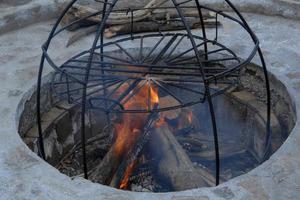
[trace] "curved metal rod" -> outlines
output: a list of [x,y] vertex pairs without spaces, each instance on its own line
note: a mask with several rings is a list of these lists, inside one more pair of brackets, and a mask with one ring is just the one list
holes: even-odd
[[[41,87],[43,71],[44,67],[45,57],[45,53],[43,50],[43,52],[40,63],[38,75],[37,86],[37,95],[36,99],[37,103],[36,109],[37,113],[37,120],[39,139],[38,137],[39,149],[41,156],[45,161],[46,159],[46,157],[44,148],[43,135],[41,119],[41,107],[40,103],[41,93]],[[67,6],[58,19],[52,29],[45,44],[42,46],[46,49],[50,48],[49,47],[49,45],[58,26],[62,19],[66,13],[72,6],[77,0],[72,0]]]
[[[226,75],[234,71],[239,68],[244,66],[250,62],[256,54],[258,46],[258,43],[257,43],[251,52],[250,56],[243,62],[240,63],[234,66],[230,69],[228,69],[225,71],[213,77],[207,78],[208,81],[215,80],[215,79]],[[119,42],[123,42],[129,39],[131,39],[131,37],[127,38],[123,38],[116,41],[110,42],[108,42],[104,44],[104,47],[107,46],[114,44],[116,42],[121,43]],[[144,35],[143,37],[145,38],[159,36],[161,35],[159,34],[151,33],[153,34]],[[193,35],[191,36],[196,39],[204,40],[205,39],[199,36]],[[174,33],[167,33],[163,35],[166,36],[164,37],[174,35]],[[186,36],[190,37],[189,34],[178,33],[177,32],[178,36],[184,35],[188,35]],[[134,36],[134,39],[138,39],[142,37],[142,36]],[[207,40],[207,42],[215,42],[212,40]],[[220,44],[216,43],[217,45],[223,47]],[[100,46],[97,46],[97,48],[100,48]],[[90,51],[84,51],[87,53]],[[80,53],[81,55],[83,54],[81,53]]]
[[[91,49],[90,51],[90,55],[88,60],[86,73],[85,78],[84,88],[82,93],[81,116],[81,140],[83,155],[83,164],[84,176],[87,180],[88,178],[88,172],[87,167],[86,158],[85,139],[86,141],[85,134],[85,118],[86,108],[86,104],[87,98],[86,100],[87,87],[90,71],[96,48],[98,42],[101,34],[103,35],[104,27],[105,29],[105,24],[113,8],[118,0],[114,0],[109,6],[109,8],[103,19],[102,17],[101,23],[98,24],[96,35]],[[103,44],[102,47],[103,49]]]
[[219,184],[220,176],[220,163],[219,148],[218,133],[216,120],[215,115],[214,106],[212,100],[211,92],[209,87],[206,87],[207,101],[208,101],[211,118],[212,125],[213,131],[214,140],[215,154],[215,168],[216,166],[215,173],[215,178],[216,186],[220,185]]
[[[258,51],[261,62],[262,65],[265,78],[265,82],[267,93],[267,119],[266,130],[267,134],[266,141],[266,148],[264,153],[264,157],[262,161],[260,162],[262,162],[269,157],[270,150],[271,146],[271,140],[272,136],[271,125],[271,95],[270,84],[269,80],[268,73],[264,57],[261,49],[259,45],[258,46]],[[236,13],[244,24],[247,29],[248,29],[254,43],[257,42],[257,38],[253,31],[252,31],[250,27],[243,16],[231,2],[230,0],[225,0],[228,4]]]
[[209,82],[206,80],[205,75],[200,57],[198,53],[198,49],[195,41],[190,28],[187,24],[185,18],[182,13],[181,9],[179,7],[176,2],[176,0],[172,0],[177,11],[186,29],[188,36],[190,40],[195,53],[195,55],[200,67],[200,73],[201,71],[203,81],[205,86],[205,94],[204,96],[208,99],[210,110],[211,117],[213,129],[214,141],[216,157],[216,185],[220,184],[219,183],[220,165],[219,152],[218,137],[217,128],[213,106],[209,88]]
[[[239,67],[248,62],[253,58],[254,54],[258,51],[260,57],[264,72],[266,84],[267,94],[267,145],[266,150],[265,157],[267,157],[267,152],[269,148],[270,144],[271,136],[270,119],[271,105],[271,95],[268,74],[265,61],[261,50],[259,46],[259,42],[256,36],[251,29],[241,14],[233,5],[229,0],[225,0],[234,11],[239,17],[242,21],[242,23],[238,20],[232,17],[225,16],[226,15],[220,14],[222,15],[240,24],[251,36],[255,46],[251,55],[245,62],[238,66]],[[199,63],[202,78],[205,85],[206,90],[204,97],[207,97],[210,109],[214,134],[215,147],[216,157],[216,184],[219,184],[219,171],[220,165],[218,143],[217,127],[213,105],[209,87],[209,80],[206,80],[205,75],[202,64],[199,57],[195,41],[190,29],[187,25],[186,21],[183,15],[180,7],[176,0],[172,0],[177,11],[185,27],[193,47],[195,51],[196,57]],[[39,136],[39,148],[41,156],[45,159],[45,155],[42,132],[40,102],[42,77],[44,65],[45,60],[50,43],[54,36],[59,34],[55,32],[59,24],[66,13],[72,6],[78,0],[72,0],[64,10],[54,26],[49,36],[47,42],[43,46],[43,53],[40,64],[38,77],[37,90],[37,117]],[[85,130],[84,130],[86,106],[86,89],[89,77],[91,67],[95,51],[97,48],[97,43],[101,35],[101,52],[103,52],[103,32],[108,17],[118,0],[114,0],[113,3],[109,3],[110,7],[108,14],[104,14],[103,20],[99,23],[95,39],[93,45],[90,51],[90,55],[86,73],[85,78],[84,88],[82,102],[82,116],[81,120],[82,130],[82,145],[85,146]],[[206,37],[205,28],[202,22],[202,29],[204,41],[207,41]],[[198,0],[196,0],[196,5],[200,7],[200,11],[199,14],[201,19],[201,8],[205,9],[205,7],[200,6]],[[85,173],[87,170],[87,167],[85,165],[84,169]],[[232,69],[227,72],[230,72],[235,69]],[[87,179],[87,172],[85,176]]]
[[[204,23],[203,15],[202,13],[202,9],[200,5],[199,0],[195,0],[199,15],[200,19],[201,26],[202,32],[203,37],[205,41],[207,40],[206,33],[206,29]],[[208,60],[208,56],[207,51],[208,53],[208,47],[206,41],[204,44],[205,59]]]
[[[252,60],[256,53],[258,48],[258,44],[260,44],[257,42],[251,52],[251,53],[247,59],[240,63],[236,65],[231,68],[224,71],[214,76],[208,77],[207,78],[208,81],[213,81],[218,78],[226,75],[244,66],[250,62]],[[131,37],[127,38],[123,38],[116,41],[104,43],[103,46],[104,47],[115,44],[116,42],[118,43],[123,42],[129,39],[131,40]],[[147,38],[147,37],[151,37],[160,36],[160,34],[152,34],[154,33],[144,36],[134,36],[134,39],[138,39],[142,37]],[[85,51],[84,51],[73,57],[72,59],[78,58],[79,57],[90,52],[92,50],[90,49]],[[51,59],[48,57],[46,57],[49,63],[55,70],[60,70],[53,66],[51,64]],[[193,38],[203,40],[205,39],[199,36],[193,35]],[[167,33],[163,35],[166,36],[171,36],[175,34],[169,33]],[[100,49],[102,45],[98,45],[96,48],[96,49]],[[224,46],[218,43],[214,43],[217,45],[221,47]],[[178,32],[178,36],[185,35],[189,36],[186,34],[179,34]],[[209,40],[206,41],[209,42],[213,42],[215,41]]]

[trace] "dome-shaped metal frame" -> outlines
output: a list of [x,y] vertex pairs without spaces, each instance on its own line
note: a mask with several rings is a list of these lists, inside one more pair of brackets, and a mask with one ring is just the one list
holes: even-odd
[[[270,126],[271,96],[267,69],[258,39],[242,15],[229,0],[224,1],[238,17],[234,17],[221,11],[200,4],[199,0],[189,0],[185,1],[171,0],[172,6],[168,7],[161,5],[157,8],[175,8],[185,28],[186,33],[166,33],[162,32],[142,34],[132,34],[128,37],[104,43],[104,29],[111,13],[116,12],[131,12],[130,25],[134,26],[135,20],[132,13],[138,9],[113,10],[119,0],[110,0],[96,1],[103,4],[103,10],[73,22],[63,27],[59,28],[60,23],[66,14],[78,0],[72,0],[64,10],[56,22],[46,42],[42,47],[43,53],[40,65],[37,86],[37,118],[39,133],[39,153],[46,160],[44,148],[41,121],[41,92],[42,76],[46,60],[55,71],[52,86],[54,92],[57,85],[64,85],[64,91],[57,94],[62,98],[66,98],[69,103],[81,104],[81,129],[84,170],[85,178],[88,178],[86,161],[85,144],[86,137],[85,128],[85,114],[87,109],[101,109],[108,115],[113,112],[125,112],[132,113],[139,112],[152,113],[175,109],[181,107],[189,106],[207,101],[210,109],[215,148],[216,172],[216,185],[219,184],[220,163],[219,154],[217,126],[212,98],[224,92],[233,85],[237,84],[239,72],[245,65],[250,63],[258,52],[264,72],[267,98],[267,117],[266,130],[267,134],[266,147],[266,157],[270,147],[271,131]],[[63,31],[87,18],[98,16],[102,19],[98,24],[96,34],[91,48],[73,57],[59,67],[47,52],[53,38]],[[207,10],[216,14],[216,24],[218,16],[222,16],[236,23],[249,34],[254,43],[254,47],[248,57],[242,60],[230,49],[218,42],[218,30],[216,26],[216,40],[207,40],[202,11]],[[131,91],[131,98],[137,90],[147,83],[149,87],[153,84],[173,97],[179,105],[159,106],[132,110],[124,108],[124,99]],[[190,7],[184,4],[194,2],[199,14],[202,32],[201,36],[193,34],[181,9]],[[148,38],[156,38],[157,42],[147,51],[147,55],[137,58],[131,55],[120,43],[135,40],[140,40],[140,51],[143,52],[143,41]],[[199,100],[183,101],[165,86],[171,86],[183,91],[188,91],[195,95]],[[123,59],[109,55],[103,50],[112,46],[117,47],[127,58]],[[173,53],[183,40],[188,40],[191,46],[177,54]],[[112,87],[114,92],[125,82],[128,86],[125,91],[117,96],[112,92],[108,93],[107,88]],[[184,85],[189,83],[200,85],[196,90]],[[77,83],[80,88],[70,88],[71,81]],[[132,66],[128,68],[112,68],[117,65],[123,65]],[[209,44],[219,47],[218,49],[210,51]],[[222,58],[212,56],[220,52],[224,53]],[[211,84],[218,85],[219,89],[212,89]],[[217,63],[219,67],[211,67]],[[98,88],[95,92],[91,87]]]

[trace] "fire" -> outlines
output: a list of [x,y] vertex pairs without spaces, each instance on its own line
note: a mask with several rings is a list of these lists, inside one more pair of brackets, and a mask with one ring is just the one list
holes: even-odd
[[[137,141],[142,132],[147,120],[149,114],[141,113],[126,113],[121,115],[121,118],[119,122],[115,124],[116,135],[116,139],[113,148],[114,154],[117,158],[124,159],[128,154]],[[127,96],[123,102],[125,110],[140,109],[146,109],[150,110],[158,106],[159,102],[158,88],[152,85],[148,80],[146,84],[141,83],[135,88],[139,88],[131,98],[127,99],[135,91],[131,91]],[[121,179],[119,187],[121,189],[128,189],[131,176],[135,168],[137,161],[132,161],[127,167],[123,176]],[[184,110],[182,120],[180,120],[177,128],[179,128],[188,122],[190,125],[193,120],[193,115],[192,111]],[[168,112],[164,113],[161,113],[159,120],[155,122],[155,126],[159,127],[167,124],[166,119]],[[117,96],[118,96],[128,89],[130,85],[124,85],[116,92]]]
[[[118,157],[126,156],[131,147],[134,145],[145,125],[148,114],[140,113],[126,113],[122,115],[121,121],[115,125],[116,135],[116,140],[114,146],[114,154]],[[159,103],[158,89],[155,87],[153,87],[149,82],[140,87],[139,91],[124,104],[124,108],[127,109],[142,108],[151,109]],[[133,171],[136,164],[137,163],[133,162],[127,168],[124,175],[119,188],[121,189],[125,189],[128,187],[129,179]],[[121,87],[119,93],[125,90],[127,86]],[[150,102],[147,101],[150,99]]]
[[151,101],[154,105],[159,103],[159,98],[157,88],[153,89],[150,85],[150,95]]
[[129,180],[132,173],[136,164],[136,161],[135,161],[129,165],[125,172],[125,174],[123,178],[119,188],[122,189],[127,189],[129,184]]

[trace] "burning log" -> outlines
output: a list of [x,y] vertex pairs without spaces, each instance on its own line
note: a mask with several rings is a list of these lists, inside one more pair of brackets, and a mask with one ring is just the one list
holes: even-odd
[[[128,158],[129,152],[133,152],[133,157],[129,157],[130,159],[130,165],[129,167],[126,161],[125,170],[121,170],[122,174],[125,171],[125,173],[132,168],[137,157],[143,146],[138,146],[142,144],[139,142],[139,138],[144,136],[140,136],[142,131],[152,121],[153,116],[148,114],[138,113],[133,114],[131,113],[122,114],[122,118],[119,123],[115,125],[116,140],[112,147],[105,156],[101,162],[93,171],[90,177],[91,180],[100,183],[104,184],[109,185],[115,174],[122,163],[124,159]],[[128,109],[135,107],[142,107],[146,108],[149,106],[157,106],[158,102],[158,94],[157,88],[154,88],[150,85],[146,85],[141,88],[137,94],[128,101],[124,106]],[[148,106],[148,101],[144,101],[149,94],[151,99]]]
[[[142,128],[140,127],[132,129],[130,128],[132,127],[128,127],[128,124],[123,124],[125,128],[120,127],[119,130],[121,132],[116,134],[120,137],[124,137],[123,139],[119,139],[118,140],[118,136],[117,137],[116,141],[111,148],[107,153],[101,162],[93,171],[90,176],[90,180],[103,184],[109,185],[114,175],[123,161],[127,156],[128,152],[130,152],[134,147],[141,133],[139,128]],[[135,118],[140,118],[142,117],[136,114]],[[121,122],[124,123],[129,123],[127,122]],[[120,134],[125,134],[121,136],[120,135]],[[129,116],[133,116],[132,114]]]
[[164,177],[168,179],[172,185],[174,190],[182,190],[200,187],[212,186],[211,178],[208,179],[207,177],[212,177],[210,173],[202,169],[195,169],[190,159],[182,147],[178,142],[167,126],[163,126],[155,129],[152,134],[151,144],[150,144],[152,152],[157,156],[160,156],[160,160],[158,168],[158,172]]
[[131,175],[133,171],[139,156],[144,148],[145,144],[149,142],[151,134],[151,129],[152,125],[156,120],[158,116],[158,113],[152,113],[148,118],[147,122],[148,121],[143,133],[140,136],[133,149],[132,150],[128,155],[126,159],[124,159],[119,168],[115,174],[110,184],[110,186],[122,189],[127,189],[129,181],[130,175]]
[[92,181],[97,182],[103,184],[108,184],[110,181],[112,176],[118,167],[121,161],[121,156],[116,156],[114,152],[114,148],[111,148],[107,153],[99,165],[94,169],[93,169],[89,179]]

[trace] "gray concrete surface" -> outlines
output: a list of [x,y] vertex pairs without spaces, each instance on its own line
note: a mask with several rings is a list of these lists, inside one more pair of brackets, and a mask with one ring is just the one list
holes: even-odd
[[[63,8],[71,0],[2,0],[0,3],[0,35],[6,32],[16,29],[24,27],[30,24],[39,22],[47,20],[56,17]],[[295,19],[300,19],[300,1],[298,0],[231,0],[238,9],[243,12],[257,13],[261,14],[272,15],[276,15],[288,18]],[[200,3],[208,6],[221,9],[227,11],[233,11],[224,0],[200,0]],[[124,8],[131,7],[131,8],[144,6],[147,0],[120,0],[117,7]],[[90,3],[95,0],[78,0],[78,2],[83,3]],[[176,0],[179,2],[181,0]]]
[[[136,193],[121,191],[104,186],[92,183],[86,180],[79,178],[72,180],[43,161],[26,147],[18,135],[16,118],[18,118],[17,107],[24,93],[29,90],[36,81],[39,60],[41,53],[40,46],[45,40],[54,21],[48,21],[44,23],[38,23],[0,36],[0,96],[1,100],[0,109],[0,200],[33,199],[110,199],[129,200],[138,199],[187,200],[232,199],[279,199],[299,199],[300,192],[300,129],[299,120],[287,141],[269,160],[249,173],[231,180],[215,188],[202,188],[180,192],[159,194],[143,193]],[[278,17],[264,16],[256,14],[247,14],[246,17],[260,39],[269,69],[273,73],[286,85],[294,100],[298,114],[300,109],[300,21],[291,20]],[[228,24],[220,34],[220,39],[226,44],[235,44],[231,46],[243,56],[248,52],[246,46],[251,44],[249,40],[244,41],[245,37],[236,25]],[[63,39],[68,35],[62,34],[54,43],[55,49],[51,52],[54,57],[61,61],[70,56],[80,48],[84,49],[89,47],[91,38],[85,38],[64,51],[64,45]],[[214,33],[209,33],[212,38]],[[256,56],[255,62],[259,63]],[[134,42],[130,45],[134,47]],[[238,43],[235,41],[243,41]]]
[[27,26],[28,25],[34,23],[51,19],[56,17],[66,4],[67,0],[9,0],[0,0],[0,35],[6,32]]

